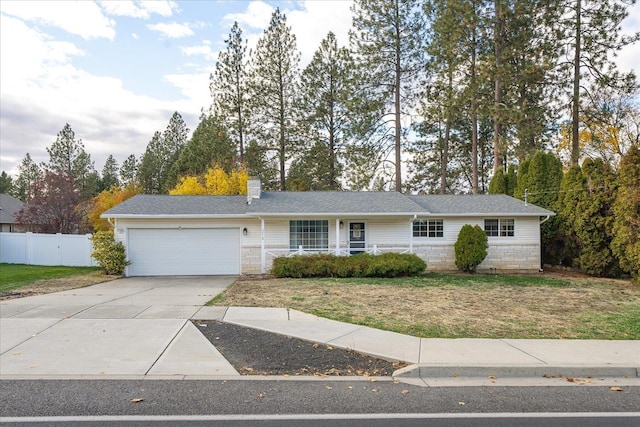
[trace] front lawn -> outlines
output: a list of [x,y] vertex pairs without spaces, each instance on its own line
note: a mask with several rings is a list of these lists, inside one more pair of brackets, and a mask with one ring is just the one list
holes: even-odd
[[98,267],[77,267],[55,266],[41,266],[17,264],[3,264],[0,264],[0,293],[19,290],[40,288],[49,292],[77,287],[85,286],[89,284],[97,283],[111,279],[111,277],[103,275]]
[[214,300],[211,304],[230,306],[286,307],[328,318],[422,337],[457,338],[511,338],[640,339],[640,288],[627,281],[579,277],[566,277],[544,273],[540,275],[509,276],[505,275],[430,274],[419,277],[394,279],[272,279],[242,278]]

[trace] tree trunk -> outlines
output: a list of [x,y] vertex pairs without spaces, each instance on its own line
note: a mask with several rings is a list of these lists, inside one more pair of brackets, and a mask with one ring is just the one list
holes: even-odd
[[[470,69],[472,91],[471,100],[472,142],[472,193],[477,195],[478,189],[478,123],[476,81],[476,57],[477,51],[476,30],[476,26],[474,26],[472,33],[471,71]],[[476,13],[475,2],[474,4],[474,14]]]
[[[395,190],[402,193],[401,142],[401,98],[400,94],[401,84],[401,46],[400,48],[401,40],[400,26],[396,24],[395,57],[395,78],[394,87],[395,125]],[[400,5],[396,2],[395,7],[396,23],[400,22],[399,11]]]
[[502,108],[502,42],[504,22],[503,12],[501,4],[501,0],[494,0],[495,12],[495,20],[494,40],[495,54],[495,65],[494,100],[494,154],[493,171],[494,173],[503,166],[504,161],[502,153],[503,153],[502,128],[500,109]]
[[[440,194],[445,194],[447,186],[447,177],[448,155],[450,142],[451,120],[451,106],[447,105],[445,117],[445,134],[443,144],[441,164],[440,191]],[[450,101],[452,99],[453,77],[453,73],[452,66],[450,66],[448,72],[448,97]]]
[[574,60],[573,96],[572,99],[572,126],[571,165],[578,165],[580,153],[579,138],[580,89],[580,72],[581,50],[581,0],[577,0],[576,7],[575,47]]

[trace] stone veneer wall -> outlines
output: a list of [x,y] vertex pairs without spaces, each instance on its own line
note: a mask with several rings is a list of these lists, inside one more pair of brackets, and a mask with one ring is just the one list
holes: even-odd
[[[478,266],[478,271],[502,271],[525,272],[538,271],[540,268],[540,249],[538,245],[532,244],[506,244],[494,245],[489,246],[487,258]],[[428,270],[436,271],[440,270],[445,271],[458,269],[455,265],[455,252],[453,243],[445,245],[414,245],[414,253],[426,261]]]
[[[537,272],[540,268],[540,249],[538,245],[530,244],[502,244],[489,246],[487,258],[478,266],[478,272],[503,272],[507,271],[514,272]],[[434,271],[446,271],[457,270],[455,263],[455,253],[453,244],[441,244],[437,245],[414,245],[413,252],[427,262],[427,270]],[[242,263],[241,270],[243,274],[261,274],[261,250],[259,246],[246,246],[241,249]],[[279,253],[286,254],[281,250],[289,248],[285,247],[272,248],[266,248],[266,273],[270,270],[274,256],[270,254],[270,250],[275,250]],[[385,246],[378,245],[383,253]]]

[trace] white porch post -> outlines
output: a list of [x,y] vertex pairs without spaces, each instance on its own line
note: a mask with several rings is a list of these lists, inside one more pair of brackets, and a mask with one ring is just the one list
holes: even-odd
[[261,273],[264,274],[266,273],[266,262],[265,255],[266,257],[265,248],[265,223],[263,218],[260,218],[261,224]]
[[340,255],[339,241],[340,239],[340,231],[339,227],[340,223],[340,219],[336,217],[335,228],[335,255],[338,256]]
[[409,238],[410,236],[409,245],[409,253],[413,253],[413,223],[415,219],[415,215],[409,222]]

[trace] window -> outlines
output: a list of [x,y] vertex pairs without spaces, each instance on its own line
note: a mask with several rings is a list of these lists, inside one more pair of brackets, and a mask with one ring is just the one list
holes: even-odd
[[485,219],[484,223],[484,227],[486,234],[490,237],[514,237],[514,219]]
[[317,251],[328,250],[328,220],[292,220],[290,223],[290,250],[294,251],[299,249],[300,245],[305,250]]
[[436,219],[434,220],[418,220],[413,222],[413,237],[427,237],[432,238],[443,237],[443,219]]

